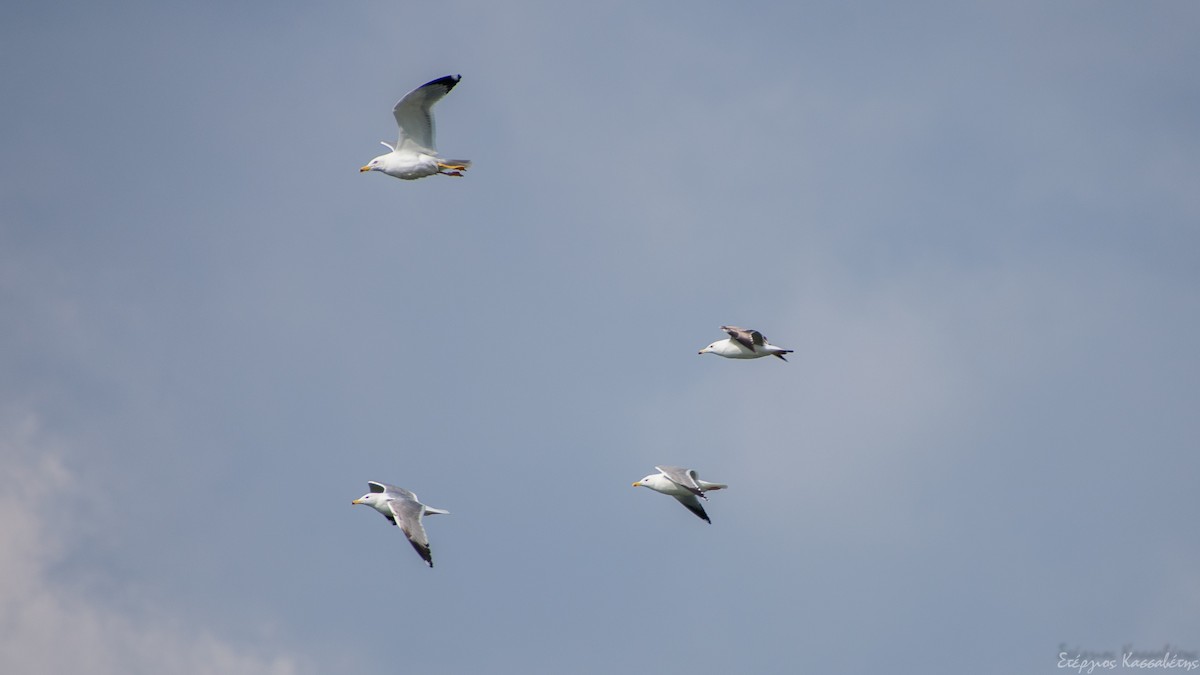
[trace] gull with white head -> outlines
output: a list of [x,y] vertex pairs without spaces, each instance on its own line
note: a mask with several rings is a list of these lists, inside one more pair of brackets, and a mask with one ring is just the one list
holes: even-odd
[[774,356],[782,360],[787,361],[783,354],[791,353],[795,350],[785,349],[770,344],[760,331],[741,328],[736,326],[721,326],[721,330],[725,331],[730,337],[726,339],[714,342],[698,352],[699,354],[714,353],[725,358],[740,359],[752,359],[767,356]]
[[699,499],[707,500],[706,491],[725,489],[728,485],[700,480],[695,470],[672,466],[655,466],[659,473],[649,475],[642,479],[633,483],[634,487],[645,487],[673,497],[700,518],[711,524],[711,522]]
[[461,177],[470,164],[469,160],[447,160],[439,157],[434,146],[434,122],[430,108],[448,93],[461,79],[460,74],[440,78],[427,83],[406,94],[394,107],[393,114],[399,128],[399,138],[394,146],[381,141],[391,152],[377,157],[361,168],[359,172],[378,171],[400,179],[412,180],[436,174]]
[[414,493],[399,487],[375,481],[368,481],[369,492],[361,497],[352,501],[352,505],[362,504],[370,506],[382,514],[394,525],[398,525],[404,533],[413,547],[429,567],[433,566],[429,541],[421,521],[423,515],[450,514],[445,510],[434,508],[421,504]]

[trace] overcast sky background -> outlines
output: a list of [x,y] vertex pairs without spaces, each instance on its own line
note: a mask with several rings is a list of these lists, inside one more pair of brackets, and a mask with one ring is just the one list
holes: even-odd
[[[1058,651],[1200,650],[1200,349],[1200,5],[1190,2],[1065,1],[977,3],[288,3],[21,3],[2,11],[0,84],[0,670],[7,673],[190,674],[754,672],[1057,672]],[[440,151],[476,162],[467,176],[405,182],[356,170],[396,137],[389,108],[409,88],[453,72],[464,79],[436,108]],[[452,515],[426,519],[436,566],[431,571],[377,513],[350,504],[373,478],[405,486]],[[710,527],[665,496],[629,486],[664,462],[731,485],[709,500]],[[754,327],[794,353],[788,363],[697,356],[726,323]]]

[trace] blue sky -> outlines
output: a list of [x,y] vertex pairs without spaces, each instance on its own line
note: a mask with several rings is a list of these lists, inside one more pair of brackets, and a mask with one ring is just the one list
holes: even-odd
[[[40,5],[9,9],[0,29],[4,161],[0,163],[0,347],[0,671],[36,674],[75,669],[91,673],[576,672],[1058,672],[1058,651],[1200,650],[1200,543],[1196,538],[1200,378],[1200,85],[1200,10],[1188,2],[1067,2],[1043,3],[799,3],[792,6],[615,3],[586,7],[536,3],[294,3],[286,7],[174,3]],[[454,72],[464,79],[437,108],[439,150],[476,163],[466,178],[404,182],[356,170],[395,137],[389,107],[412,86]],[[372,479],[399,484],[453,514],[426,521],[437,567],[427,570],[399,534],[368,509],[350,506]],[[666,497],[629,486],[659,464],[684,464],[731,488],[711,496],[709,527]],[[794,353],[788,363],[697,356],[726,323],[754,327]]]

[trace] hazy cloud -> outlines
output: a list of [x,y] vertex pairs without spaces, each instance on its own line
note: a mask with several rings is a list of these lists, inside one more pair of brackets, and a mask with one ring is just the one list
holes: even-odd
[[[115,602],[98,598],[76,580],[56,571],[65,557],[87,557],[75,545],[80,531],[96,525],[89,511],[104,496],[73,492],[85,484],[64,465],[60,443],[43,431],[35,413],[6,410],[0,444],[0,471],[6,478],[6,488],[0,495],[0,616],[0,670],[31,675],[81,671],[97,675],[147,673],[292,675],[300,672],[296,658],[197,626],[185,614],[168,608],[140,606],[138,602]],[[109,588],[107,592],[120,594],[122,590]]]

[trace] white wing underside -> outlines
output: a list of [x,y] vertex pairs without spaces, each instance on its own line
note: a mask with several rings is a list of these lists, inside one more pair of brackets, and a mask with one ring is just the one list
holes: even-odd
[[[421,123],[411,121],[405,122],[401,125],[397,142],[394,148],[395,151],[419,154],[436,155],[436,151],[433,145],[432,121],[430,119],[428,129],[414,129],[415,124]],[[426,139],[423,143],[421,139]]]
[[399,136],[394,150],[436,155],[434,136],[434,123],[430,108],[450,90],[438,80],[417,88],[405,96],[394,106],[393,113],[399,129]]

